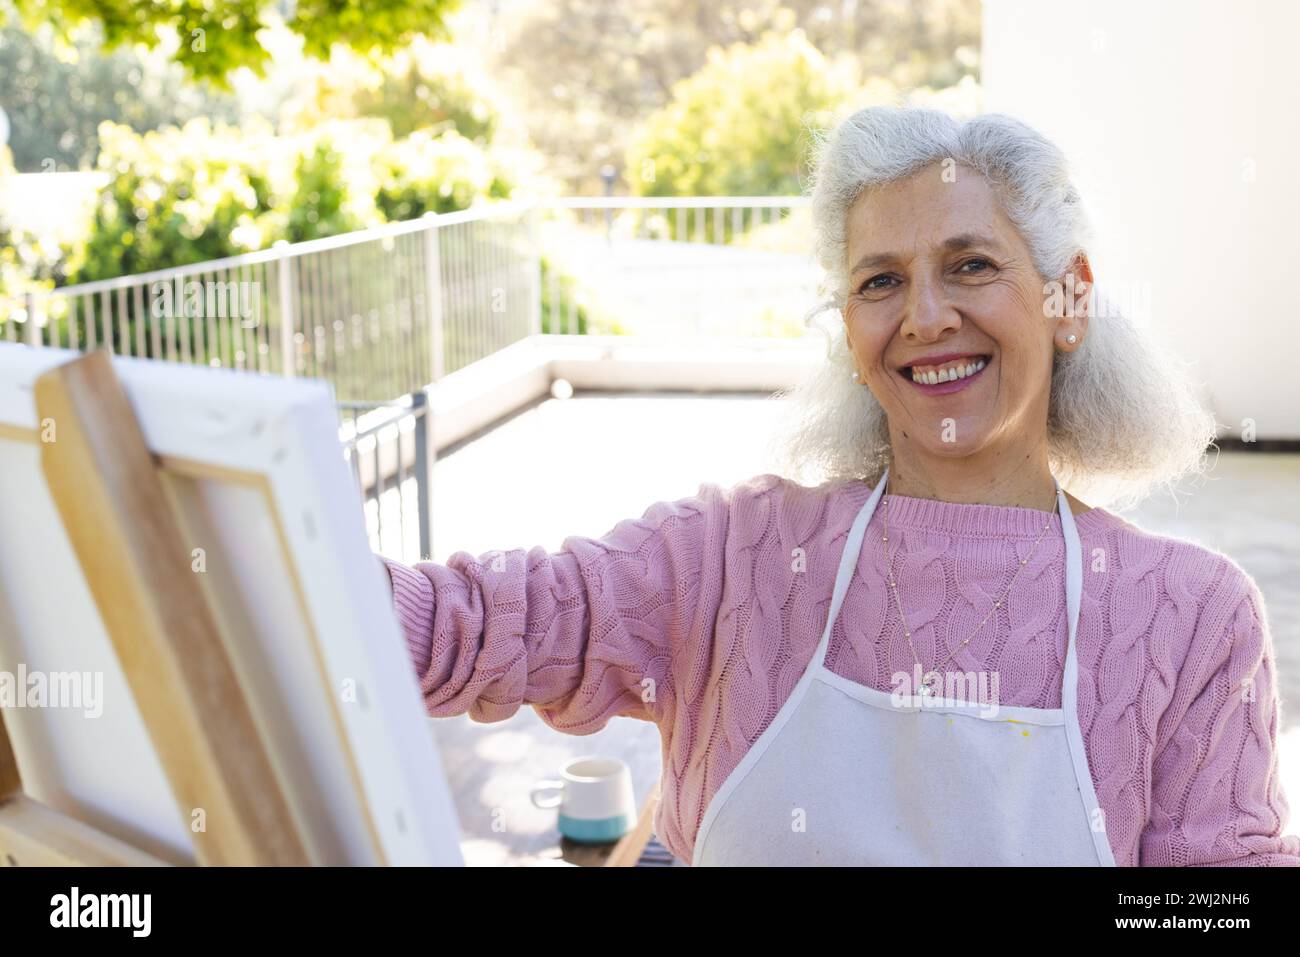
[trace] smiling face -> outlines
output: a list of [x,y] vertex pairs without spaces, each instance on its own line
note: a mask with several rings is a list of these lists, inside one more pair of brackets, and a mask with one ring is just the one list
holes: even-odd
[[[1044,314],[1044,283],[1020,234],[1004,213],[993,190],[978,172],[956,166],[955,181],[945,181],[942,167],[936,163],[907,178],[864,192],[850,208],[846,219],[850,291],[844,313],[847,340],[862,379],[886,411],[894,455],[909,458],[1009,455],[1045,444],[1053,350],[1078,348],[1086,322],[1081,315],[1048,319]],[[1092,281],[1085,258],[1077,264],[1076,276]]]

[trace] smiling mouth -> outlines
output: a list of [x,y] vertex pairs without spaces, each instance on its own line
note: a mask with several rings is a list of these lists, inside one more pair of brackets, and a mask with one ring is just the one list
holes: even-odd
[[945,364],[943,373],[936,372],[933,368],[929,369],[930,378],[913,378],[913,365],[902,365],[898,370],[898,374],[914,385],[947,385],[979,376],[993,360],[993,355],[971,355],[964,367],[955,368]]

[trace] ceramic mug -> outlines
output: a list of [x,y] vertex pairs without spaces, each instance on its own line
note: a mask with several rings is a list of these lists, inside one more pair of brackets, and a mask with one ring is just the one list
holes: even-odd
[[563,765],[559,780],[541,780],[532,788],[531,799],[535,806],[543,809],[558,808],[558,828],[561,834],[574,841],[585,843],[604,843],[614,841],[635,828],[637,813],[629,766],[619,759],[588,756],[571,760]]

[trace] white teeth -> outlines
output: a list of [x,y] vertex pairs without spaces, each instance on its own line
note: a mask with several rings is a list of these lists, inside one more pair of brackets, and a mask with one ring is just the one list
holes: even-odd
[[931,385],[948,382],[967,377],[983,369],[986,365],[986,361],[982,358],[968,363],[964,366],[958,366],[936,370],[919,371],[914,368],[912,372],[912,377],[914,382]]

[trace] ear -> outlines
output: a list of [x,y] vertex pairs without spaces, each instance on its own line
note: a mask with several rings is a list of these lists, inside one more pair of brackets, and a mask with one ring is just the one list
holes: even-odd
[[[1090,263],[1085,253],[1079,251],[1062,281],[1067,307],[1057,320],[1053,338],[1055,348],[1063,352],[1072,352],[1081,347],[1086,339],[1089,319],[1094,303],[1094,281]],[[1074,342],[1069,340],[1074,335]]]

